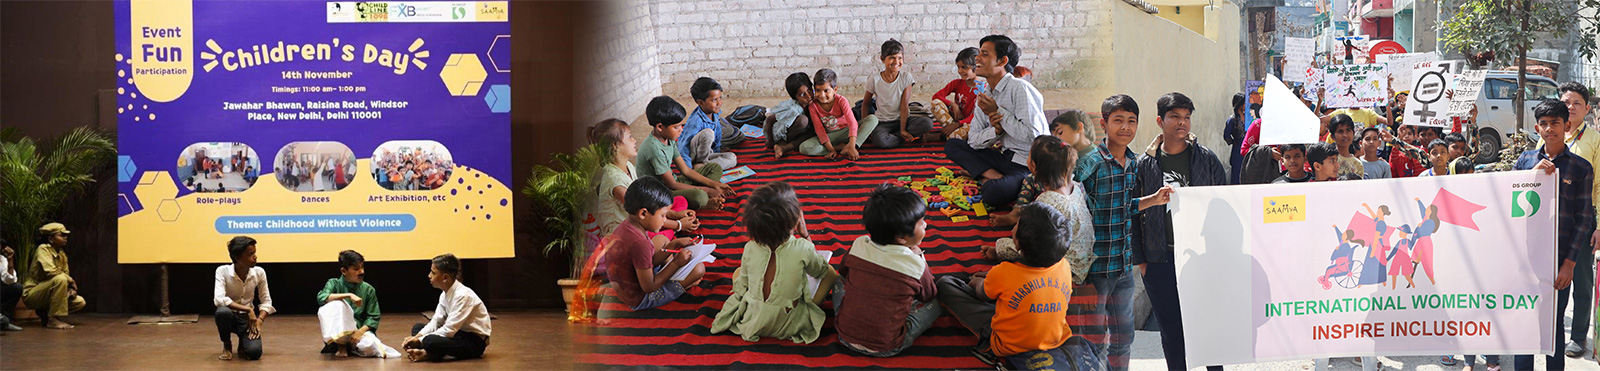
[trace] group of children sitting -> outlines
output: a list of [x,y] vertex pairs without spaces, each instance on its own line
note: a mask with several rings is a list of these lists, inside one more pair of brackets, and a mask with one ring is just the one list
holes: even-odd
[[[1003,209],[1022,201],[1012,214],[997,214],[992,224],[1013,228],[1014,237],[983,249],[984,256],[1001,262],[993,269],[967,277],[963,274],[934,278],[923,255],[927,205],[921,195],[905,187],[884,186],[874,191],[865,204],[863,219],[868,234],[857,239],[835,267],[810,241],[795,189],[780,181],[753,190],[741,211],[749,238],[733,278],[733,291],[713,323],[712,332],[730,331],[752,341],[768,336],[807,344],[816,340],[827,313],[821,307],[831,299],[841,344],[855,352],[880,358],[900,354],[947,309],[981,339],[975,353],[991,362],[1010,356],[1014,364],[1043,353],[1064,358],[1061,348],[1075,332],[1066,319],[1072,288],[1087,281],[1096,237],[1086,187],[1074,180],[1081,154],[1091,150],[1086,114],[1073,109],[1046,123],[1042,95],[1030,83],[1015,76],[1020,49],[1004,35],[991,35],[955,58],[961,78],[948,84],[934,107],[946,134],[945,153],[967,173],[983,179],[983,202]],[[702,156],[718,126],[701,124],[697,132],[684,131],[684,121],[700,115],[715,121],[721,89],[706,94],[704,77],[690,90],[698,106],[692,115],[669,97],[657,97],[646,107],[652,135],[636,146],[625,121],[605,120],[591,130],[590,139],[613,157],[597,176],[597,219],[603,240],[596,254],[596,274],[608,278],[618,300],[633,310],[645,310],[670,303],[701,281],[705,267],[684,248],[697,242],[681,234],[700,226],[693,210],[715,209],[732,194],[730,187],[714,180],[723,167],[715,156]],[[779,157],[797,151],[805,155],[857,159],[864,144],[887,148],[921,139],[933,129],[930,118],[910,115],[906,96],[915,79],[902,70],[903,47],[893,39],[882,45],[883,72],[866,89],[876,113],[857,117],[848,100],[837,92],[837,73],[824,68],[812,76],[796,72],[785,80],[790,99],[776,105],[766,119],[767,146]],[[1152,196],[1143,207],[1160,205],[1166,199]]]
[[[435,312],[428,322],[415,324],[401,343],[401,350],[386,346],[376,335],[380,325],[381,313],[375,288],[364,280],[364,257],[353,249],[339,252],[340,277],[330,279],[317,294],[318,316],[324,348],[321,352],[344,356],[395,358],[403,355],[413,361],[441,361],[447,358],[469,359],[482,357],[491,336],[490,316],[484,304],[475,292],[460,282],[461,263],[452,253],[433,257],[428,278],[432,287],[442,290]],[[217,307],[214,318],[223,347],[219,360],[230,360],[236,356],[249,360],[257,360],[263,356],[262,327],[266,319],[275,312],[265,270],[257,265],[257,241],[251,237],[239,236],[229,241],[227,247],[232,263],[216,268],[213,303]],[[232,341],[236,336],[240,344],[235,348]]]

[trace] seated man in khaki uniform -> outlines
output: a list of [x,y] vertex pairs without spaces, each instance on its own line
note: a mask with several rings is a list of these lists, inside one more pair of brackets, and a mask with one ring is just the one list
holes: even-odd
[[23,297],[25,305],[37,311],[45,326],[52,329],[71,329],[73,325],[62,319],[70,313],[82,310],[86,305],[86,300],[78,294],[76,282],[70,275],[70,268],[68,258],[64,250],[70,233],[62,223],[50,223],[41,227],[38,232],[42,240],[35,253],[33,262],[28,269]]

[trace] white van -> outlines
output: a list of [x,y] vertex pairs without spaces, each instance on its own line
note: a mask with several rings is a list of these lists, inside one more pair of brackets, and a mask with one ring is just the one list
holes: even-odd
[[[1482,90],[1477,100],[1478,114],[1477,121],[1479,128],[1477,145],[1478,149],[1477,162],[1482,163],[1499,161],[1503,141],[1507,140],[1506,134],[1514,132],[1517,128],[1513,100],[1517,87],[1517,76],[1516,72],[1492,71],[1486,76]],[[1533,114],[1533,107],[1544,99],[1559,99],[1557,84],[1554,80],[1541,75],[1527,74],[1528,82],[1525,88],[1527,100],[1524,104],[1523,132],[1535,138],[1534,125],[1537,121]]]

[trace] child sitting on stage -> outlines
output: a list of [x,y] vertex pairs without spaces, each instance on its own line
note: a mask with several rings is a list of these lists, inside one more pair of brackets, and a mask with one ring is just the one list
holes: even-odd
[[411,332],[412,336],[406,338],[402,343],[408,358],[414,362],[429,361],[442,361],[447,356],[457,359],[470,359],[482,357],[491,337],[491,317],[482,301],[474,291],[460,282],[461,264],[455,256],[449,253],[433,257],[429,275],[430,286],[442,290],[434,315],[427,324],[414,324]]
[[318,311],[318,318],[324,343],[323,353],[333,353],[338,356],[354,355],[364,357],[395,358],[401,356],[398,351],[383,344],[376,335],[381,317],[381,313],[375,288],[364,281],[364,256],[353,250],[346,250],[338,253],[341,277],[329,279],[322,290],[317,293],[318,303],[324,303]]
[[[216,269],[213,302],[217,308],[214,317],[224,350],[218,358],[222,360],[232,360],[235,353],[231,341],[232,336],[239,337],[238,355],[247,360],[259,360],[263,353],[260,331],[266,317],[275,312],[267,282],[266,271],[256,265],[256,240],[241,235],[232,239],[227,245],[232,264],[220,266]],[[258,296],[260,300],[259,308],[254,305]]]

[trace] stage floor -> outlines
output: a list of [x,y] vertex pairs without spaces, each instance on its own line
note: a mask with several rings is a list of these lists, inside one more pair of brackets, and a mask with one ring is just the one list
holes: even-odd
[[[215,358],[222,348],[210,315],[202,316],[199,323],[164,325],[127,325],[128,315],[78,315],[71,320],[81,324],[72,330],[45,330],[36,320],[23,323],[23,332],[0,332],[0,369],[72,369],[144,369],[153,370],[250,369],[300,370],[323,369],[512,369],[565,370],[574,368],[572,354],[578,353],[571,340],[582,325],[568,325],[564,312],[556,309],[528,312],[497,312],[492,340],[483,359],[446,362],[439,364],[415,364],[405,359],[338,358],[322,354],[316,319],[314,315],[285,315],[269,317],[264,329],[264,355],[260,361],[220,361]],[[397,346],[413,323],[426,321],[419,313],[385,313],[379,339],[392,346]]]

